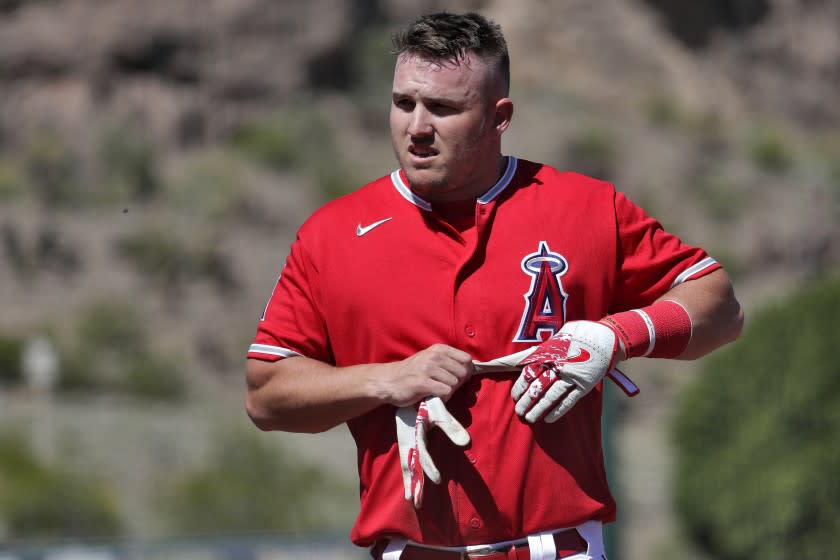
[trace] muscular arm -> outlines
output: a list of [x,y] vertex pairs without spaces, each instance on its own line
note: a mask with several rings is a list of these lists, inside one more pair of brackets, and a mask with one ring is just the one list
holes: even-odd
[[724,345],[737,339],[741,332],[744,319],[743,310],[735,297],[733,288],[726,272],[722,268],[701,277],[678,285],[667,292],[658,300],[672,300],[678,302],[687,310],[692,322],[692,336],[687,349],[676,359],[687,360],[697,359]]
[[427,396],[437,396],[446,399],[474,373],[470,355],[449,346],[437,344],[399,362],[338,367],[305,357],[293,357],[274,362],[249,359],[247,363],[247,387],[246,410],[255,425],[263,430],[277,430],[314,433],[327,430],[383,404],[402,406],[414,403]]

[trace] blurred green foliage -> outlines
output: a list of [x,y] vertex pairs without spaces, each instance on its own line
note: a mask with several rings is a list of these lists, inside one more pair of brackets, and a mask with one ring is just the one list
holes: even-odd
[[79,182],[79,175],[81,164],[81,157],[59,133],[44,129],[34,133],[27,143],[23,157],[27,181],[39,202],[47,208],[79,207],[84,197]]
[[106,487],[96,480],[93,476],[45,464],[37,459],[21,436],[0,435],[0,524],[6,541],[19,539],[50,538],[108,537],[120,534],[122,527],[116,508]]
[[303,155],[302,150],[297,137],[300,132],[296,122],[290,122],[281,117],[248,122],[243,124],[233,131],[229,140],[230,146],[236,150],[274,170],[284,170],[293,168],[301,163]]
[[683,111],[681,110],[675,97],[664,92],[654,92],[645,99],[642,109],[648,120],[653,124],[660,127],[667,128],[678,126],[683,123],[684,119]]
[[78,320],[77,339],[62,354],[62,366],[59,389],[64,391],[120,393],[150,399],[176,401],[185,398],[187,391],[186,380],[177,367],[174,360],[156,354],[151,348],[145,322],[136,308],[128,303],[100,302],[90,306],[82,312]]
[[701,204],[705,210],[705,215],[718,224],[731,224],[743,213],[746,206],[746,196],[743,189],[722,175],[703,175],[696,182],[691,193]]
[[365,29],[354,43],[355,52],[353,58],[356,63],[358,80],[350,93],[354,106],[358,109],[361,123],[367,130],[379,134],[388,134],[388,114],[391,101],[393,74],[396,58],[392,53],[391,30],[386,26],[373,26]]
[[230,150],[211,150],[188,159],[182,171],[172,180],[167,189],[167,202],[178,208],[179,214],[195,216],[212,224],[240,219],[247,215],[250,206],[246,181],[248,169],[247,163]]
[[273,116],[264,117],[259,120],[244,123],[230,135],[228,145],[237,153],[274,171],[291,170],[310,176],[315,180],[324,198],[328,200],[349,192],[361,186],[354,172],[336,142],[336,130],[310,101],[295,101]]
[[324,529],[322,505],[336,488],[336,484],[319,470],[299,463],[296,455],[294,460],[275,446],[268,445],[264,435],[254,431],[231,431],[218,437],[214,455],[206,463],[206,468],[187,473],[163,486],[158,501],[161,516],[177,531],[192,533],[276,532],[309,529]]
[[9,158],[0,157],[0,200],[6,200],[14,198],[21,195],[26,189],[26,184],[24,174],[17,163]]
[[148,226],[136,232],[128,234],[114,241],[114,248],[118,255],[131,263],[140,275],[150,280],[155,287],[169,295],[171,299],[179,297],[189,281],[206,280],[210,282],[223,293],[230,294],[238,284],[235,274],[226,256],[220,252],[218,245],[211,240],[203,242],[194,240],[189,244],[181,240],[174,233],[155,226]]
[[780,174],[790,169],[794,160],[793,146],[790,140],[779,126],[766,123],[760,123],[753,128],[750,134],[749,152],[753,161],[761,170],[772,173]]
[[103,173],[103,188],[98,198],[105,201],[114,200],[133,200],[146,201],[154,197],[161,191],[162,185],[157,166],[157,156],[154,143],[143,128],[124,122],[107,126],[101,134],[99,146],[99,160]]
[[617,162],[617,150],[613,136],[608,130],[596,125],[580,129],[568,142],[564,159],[566,168],[587,175],[603,180],[613,180]]
[[810,285],[788,300],[755,314],[739,342],[708,358],[697,382],[685,393],[674,428],[677,452],[676,505],[689,534],[697,545],[712,556],[724,560],[822,559],[840,547],[840,396],[840,361],[837,357],[837,317],[840,312],[840,278],[835,276]]
[[24,339],[19,335],[0,334],[0,386],[7,386],[19,384],[23,381],[23,377],[21,361],[24,344]]

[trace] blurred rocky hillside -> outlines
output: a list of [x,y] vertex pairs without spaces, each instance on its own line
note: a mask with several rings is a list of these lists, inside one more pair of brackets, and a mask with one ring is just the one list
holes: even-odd
[[[94,385],[118,395],[128,381],[115,382],[109,366],[120,363],[125,341],[148,361],[145,371],[184,375],[184,386],[139,387],[150,395],[177,393],[198,404],[221,398],[240,421],[243,356],[297,226],[320,203],[394,169],[386,125],[392,64],[389,34],[399,22],[424,11],[477,9],[499,21],[507,35],[512,56],[514,124],[506,135],[506,152],[607,178],[692,243],[705,246],[734,276],[739,297],[751,307],[795,289],[801,280],[838,266],[840,259],[840,3],[833,0],[589,1],[418,0],[0,0],[0,334],[12,339],[46,333],[56,342],[76,396]],[[134,486],[138,497],[151,482],[145,478]],[[20,389],[11,383],[4,391],[14,400]]]

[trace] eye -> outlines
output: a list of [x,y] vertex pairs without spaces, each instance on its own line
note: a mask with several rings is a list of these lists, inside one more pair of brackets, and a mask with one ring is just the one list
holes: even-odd
[[428,105],[428,110],[434,114],[442,116],[452,114],[457,112],[457,108],[447,104],[438,102],[433,102]]
[[415,103],[411,100],[407,98],[395,98],[393,102],[396,107],[406,112],[410,112],[414,109]]

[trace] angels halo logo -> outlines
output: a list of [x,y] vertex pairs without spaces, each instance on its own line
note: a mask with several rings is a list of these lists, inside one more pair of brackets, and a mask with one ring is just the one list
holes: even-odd
[[561,279],[568,269],[568,263],[562,255],[551,251],[546,241],[540,241],[536,252],[525,256],[521,262],[521,269],[532,278],[529,291],[524,294],[525,306],[514,342],[541,342],[546,334],[550,336],[558,332],[565,322],[565,306],[568,295],[563,291]]

